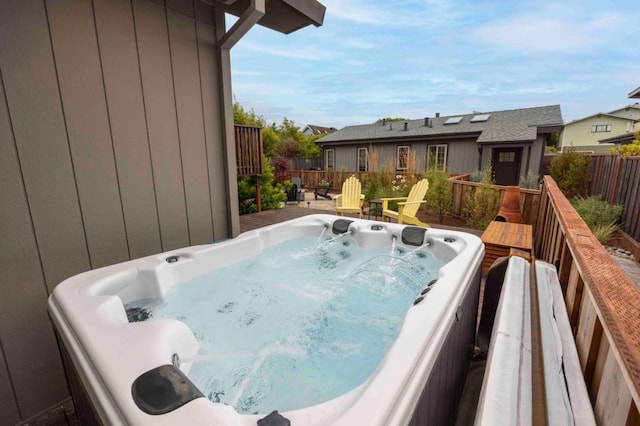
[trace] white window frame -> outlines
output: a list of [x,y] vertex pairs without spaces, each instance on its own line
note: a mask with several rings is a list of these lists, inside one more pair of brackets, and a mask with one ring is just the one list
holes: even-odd
[[[335,149],[326,149],[325,152],[325,170],[332,169],[330,170],[335,170]],[[331,158],[331,161],[329,161],[329,158]]]
[[[438,170],[446,171],[447,163],[447,158],[448,144],[438,144],[436,145],[427,145],[427,157],[426,162],[427,168],[431,167],[432,161],[431,163],[432,148],[435,148],[435,160],[434,164]],[[441,168],[438,162],[438,154],[441,149],[445,150],[444,151],[444,161]]]
[[591,126],[591,133],[610,132],[612,131],[612,125],[610,124],[595,124]]
[[[398,147],[397,145],[396,160],[396,170],[407,170],[407,161],[410,150],[410,146],[406,145],[399,145]],[[404,158],[404,166],[401,165],[401,151],[405,151]]]
[[[360,147],[358,148],[357,149],[357,161],[356,170],[359,172],[367,172],[368,170],[368,149],[365,147]],[[360,157],[361,152],[364,152],[364,164],[361,164],[361,155]]]

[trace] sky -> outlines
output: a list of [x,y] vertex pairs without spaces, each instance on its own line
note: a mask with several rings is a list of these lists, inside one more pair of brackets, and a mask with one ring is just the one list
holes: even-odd
[[421,118],[433,117],[438,111],[442,116],[559,104],[565,123],[600,112],[608,112],[633,103],[628,94],[640,85],[640,6],[634,1],[613,1],[429,0],[319,0],[327,7],[322,27],[309,26],[287,36],[255,25],[231,50],[233,98],[246,109],[264,117],[269,122],[280,123],[285,116],[302,129],[306,124],[336,127],[372,123],[383,117]]

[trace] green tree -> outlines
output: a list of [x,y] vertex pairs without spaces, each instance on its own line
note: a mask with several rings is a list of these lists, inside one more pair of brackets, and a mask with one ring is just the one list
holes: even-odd
[[321,137],[317,135],[307,135],[296,125],[294,121],[284,117],[282,121],[278,126],[274,123],[268,124],[263,116],[256,114],[253,109],[249,111],[245,110],[238,102],[234,102],[233,106],[234,120],[235,124],[242,125],[262,127],[263,147],[264,155],[268,158],[279,156],[288,157],[300,156],[313,158],[321,156],[322,150],[315,142]]
[[276,157],[278,154],[278,146],[280,142],[280,136],[277,131],[274,122],[270,126],[264,127],[262,131],[263,143],[263,147],[264,155],[268,158]]
[[320,136],[305,135],[299,127],[295,125],[295,122],[284,117],[281,124],[277,128],[280,139],[279,145],[277,151],[281,156],[290,157],[298,156],[305,157],[320,157],[322,150],[315,142]]
[[398,117],[385,117],[387,118],[382,118],[377,120],[376,123],[380,123],[384,121],[388,123],[391,122],[398,122],[403,121],[401,122],[408,121],[406,118]]
[[238,102],[234,102],[233,107],[234,120],[234,124],[252,126],[262,127],[266,127],[266,121],[263,117],[256,114],[253,109],[250,111],[246,111]]

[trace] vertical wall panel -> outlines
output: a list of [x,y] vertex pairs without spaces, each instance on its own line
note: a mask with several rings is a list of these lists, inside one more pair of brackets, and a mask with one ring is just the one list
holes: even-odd
[[155,184],[162,244],[163,250],[168,250],[189,245],[189,243],[182,170],[176,116],[175,104],[165,11],[162,6],[142,0],[134,0],[134,19],[137,37],[144,99]]
[[[454,140],[447,143],[447,171],[450,173],[466,173],[478,169],[478,158],[479,154],[478,150],[479,146],[475,141],[470,141]],[[486,147],[483,151],[488,150]]]
[[48,15],[62,101],[82,211],[91,263],[93,268],[120,262],[129,258],[109,125],[92,9],[90,0],[77,0],[67,2],[53,1],[47,2]]
[[212,220],[205,144],[204,129],[195,22],[170,10],[167,15],[168,21],[178,123],[189,229],[190,244],[199,244],[208,243],[213,240]]
[[[2,273],[0,305],[0,340],[2,347],[0,354],[0,417],[2,422],[12,419],[9,423],[13,424],[18,416],[29,417],[64,399],[67,394],[61,363],[52,328],[48,320],[46,309],[47,288],[45,284],[23,182],[5,97],[3,83],[0,78],[0,180],[2,187],[0,198],[0,267]],[[5,362],[13,383],[13,391],[6,374]]]
[[[239,215],[239,204],[237,200],[238,187],[237,183],[236,156],[234,139],[235,139],[233,112],[231,107],[227,107],[233,105],[233,98],[231,78],[231,64],[230,49],[216,48],[217,73],[217,93],[220,106],[222,129],[220,131],[221,138],[219,143],[222,143],[224,152],[225,179],[227,183],[225,195],[227,207],[227,216],[230,234],[235,237],[240,232]],[[215,13],[215,29],[216,40],[220,40],[224,37],[226,25],[224,13]]]
[[[15,424],[20,420],[18,411],[10,380],[9,374],[6,368],[6,361],[3,352],[0,350],[0,415],[2,419],[10,424]],[[3,341],[0,338],[0,349]]]
[[[229,230],[230,226],[227,212],[229,211],[226,194],[228,190],[227,179],[225,169],[225,159],[222,116],[218,85],[219,74],[218,69],[214,28],[208,25],[197,22],[198,55],[200,68],[201,92],[206,145],[213,220],[214,239],[218,240],[231,237]],[[198,17],[199,21],[202,15],[213,16],[212,10],[198,1]]]
[[130,256],[136,258],[162,251],[151,160],[144,108],[133,17],[130,0],[93,0],[100,55],[101,55],[105,89],[119,181]]
[[17,1],[0,1],[0,68],[2,72],[8,105],[24,180],[47,284],[49,291],[63,279],[90,268],[67,139],[53,61],[45,11],[42,2],[25,2]]

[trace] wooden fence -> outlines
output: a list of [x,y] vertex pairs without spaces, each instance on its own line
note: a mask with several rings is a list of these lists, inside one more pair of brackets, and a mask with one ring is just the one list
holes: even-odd
[[236,151],[237,173],[238,177],[245,176],[258,175],[263,173],[263,156],[262,127],[235,125],[235,143]]
[[550,176],[544,176],[537,226],[534,235],[536,257],[556,265],[574,335],[583,374],[590,396],[597,422],[603,425],[640,425],[640,333],[640,293],[595,237]]
[[622,229],[634,239],[640,242],[640,157],[634,157],[624,158],[619,155],[593,155],[591,165],[589,169],[589,195],[599,195],[612,204],[620,204],[624,206],[621,224]]
[[[452,193],[453,197],[451,214],[461,217],[463,217],[466,205],[466,201],[468,194],[476,190],[482,184],[469,181],[468,174],[453,177],[448,180],[452,183]],[[521,188],[520,191],[520,204],[523,220],[527,223],[533,225],[535,230],[540,201],[540,197],[541,191]],[[506,187],[498,185],[491,185],[491,187],[500,192],[502,198]]]

